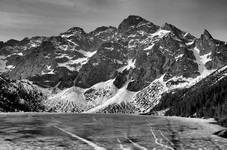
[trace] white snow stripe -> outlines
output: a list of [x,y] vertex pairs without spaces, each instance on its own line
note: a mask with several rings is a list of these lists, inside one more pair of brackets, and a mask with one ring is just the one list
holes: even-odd
[[[165,145],[158,141],[158,139],[155,134],[152,128],[153,127],[150,127],[150,130],[154,138],[156,144],[162,147],[164,147],[168,149],[175,150],[173,148],[168,146],[169,145]],[[151,124],[147,121],[149,124],[147,124],[151,126],[151,125]]]
[[156,144],[162,147],[164,147],[164,145],[158,142],[158,139],[154,133],[153,129],[151,127],[150,130],[154,138]]
[[53,126],[56,128],[69,135],[75,138],[77,138],[77,139],[82,141],[93,147],[95,150],[107,150],[104,148],[99,146],[92,142],[85,139],[74,134],[63,129],[56,126]]
[[[165,137],[163,138],[171,144],[171,145],[175,145],[162,133],[159,129],[159,131],[162,137]],[[175,149],[169,146],[165,145],[167,149],[169,149],[173,150]]]
[[160,29],[159,30],[152,34],[151,33],[152,37],[159,36],[161,38],[165,36],[171,32],[172,31]]
[[77,44],[71,40],[67,39],[67,41],[71,43],[75,46],[78,46],[78,44]]
[[128,138],[127,138],[129,141],[130,142],[136,147],[142,150],[148,150],[148,149],[138,144],[133,142],[133,141]]
[[193,41],[186,43],[184,43],[188,46],[189,46],[193,44],[194,44],[195,41],[193,39]]
[[198,68],[201,75],[205,69],[206,70],[205,64],[203,64],[203,62],[201,60],[200,54],[200,50],[196,47],[193,49],[192,50],[194,55],[196,59],[195,61],[198,65]]
[[117,139],[118,142],[121,149],[124,150],[131,150],[131,148],[129,147],[126,148],[124,147],[119,139]]
[[153,48],[155,44],[153,42],[153,44],[148,46],[148,47],[143,50],[146,50],[144,51],[149,50]]
[[189,33],[187,31],[184,35],[185,38]]

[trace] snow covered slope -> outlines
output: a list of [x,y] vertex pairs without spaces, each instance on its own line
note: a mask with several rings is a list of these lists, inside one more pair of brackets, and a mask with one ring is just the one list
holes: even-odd
[[105,82],[99,83],[87,89],[83,89],[78,87],[73,87],[63,90],[60,92],[51,96],[44,102],[47,107],[47,111],[62,112],[83,112],[95,107],[101,105],[114,96],[117,92],[117,88],[113,85],[113,80],[110,80]]

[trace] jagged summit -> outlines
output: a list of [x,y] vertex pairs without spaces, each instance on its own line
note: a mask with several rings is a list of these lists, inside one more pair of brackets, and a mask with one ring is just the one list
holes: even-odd
[[134,15],[130,15],[121,22],[118,27],[119,32],[123,32],[123,33],[128,31],[130,28],[134,28],[139,26],[140,25],[142,26],[144,24],[149,24],[155,27],[156,29],[157,27],[157,26],[145,19],[139,16]]
[[184,31],[183,31],[174,25],[167,23],[165,23],[162,27],[163,29],[168,30],[172,32],[179,38],[183,40],[191,40],[195,39],[195,37],[189,33]]
[[93,34],[101,32],[109,29],[111,30],[115,30],[118,28],[111,26],[102,26],[100,27],[99,27],[89,33],[89,34]]
[[67,37],[69,36],[78,35],[85,35],[86,33],[83,28],[79,27],[73,27],[69,29],[65,32],[60,34],[60,35],[64,37],[64,36],[68,36]]
[[13,46],[19,43],[20,41],[13,39],[9,39],[11,40],[6,41],[4,44],[8,46]]
[[163,29],[171,31],[176,34],[180,34],[185,33],[185,32],[181,30],[174,25],[167,23],[165,23],[162,27]]
[[205,40],[212,39],[214,38],[212,36],[207,29],[204,29],[204,31],[202,35],[200,36],[203,36],[207,39]]
[[4,44],[4,42],[2,41],[0,41],[0,48],[2,48]]
[[128,17],[123,20],[120,24],[128,23],[130,25],[136,25],[141,22],[147,22],[149,21],[139,16],[135,15],[129,15]]

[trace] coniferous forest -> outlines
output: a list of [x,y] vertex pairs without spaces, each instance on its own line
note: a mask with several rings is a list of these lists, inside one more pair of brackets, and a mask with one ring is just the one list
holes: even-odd
[[37,89],[36,86],[35,86],[28,81],[27,80],[15,81],[10,80],[4,77],[0,77],[0,112],[17,112],[21,111],[26,112],[33,112],[44,111],[44,106],[42,103],[42,101],[45,97],[42,92]]
[[152,111],[157,111],[161,110],[166,109],[165,115],[170,116],[179,116],[190,117],[209,118],[213,118],[217,119],[220,124],[226,126],[227,126],[227,76],[225,76],[215,81],[214,82],[215,78],[211,76],[210,78],[201,81],[197,84],[187,89],[180,89],[173,91],[169,93],[165,93],[162,98],[160,102]]

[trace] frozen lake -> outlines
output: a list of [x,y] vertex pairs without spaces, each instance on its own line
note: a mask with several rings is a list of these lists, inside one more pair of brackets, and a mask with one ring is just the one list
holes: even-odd
[[177,117],[162,117],[146,116],[103,114],[49,114],[27,113],[25,114],[0,114],[0,150],[29,150],[33,149],[35,150],[39,149],[46,150],[85,150],[138,150],[167,149],[171,150],[176,149],[227,149],[227,139],[221,138],[211,134],[221,129],[222,128],[205,120],[199,119],[188,119]]

